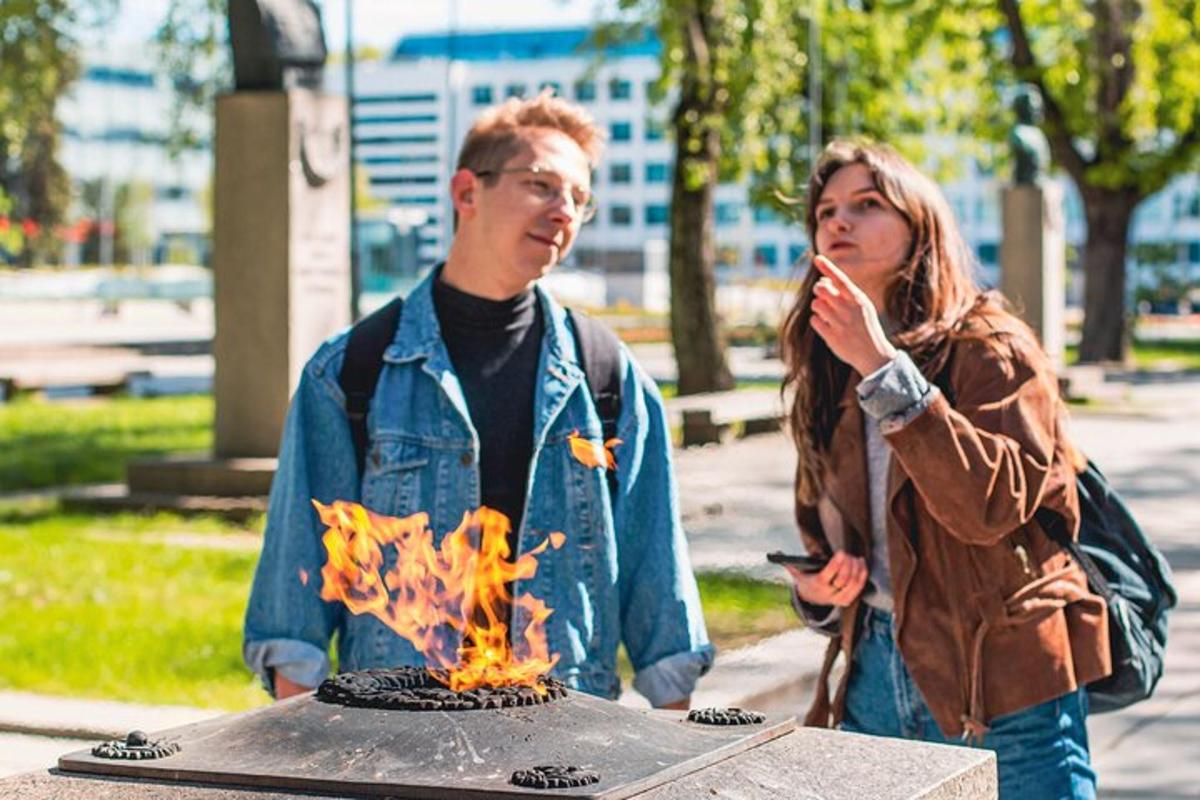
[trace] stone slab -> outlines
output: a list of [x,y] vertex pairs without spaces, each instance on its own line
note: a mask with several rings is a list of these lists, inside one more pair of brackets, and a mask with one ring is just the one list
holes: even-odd
[[[997,796],[995,755],[987,750],[874,737],[803,727],[739,755],[636,796],[649,800],[694,800],[698,798],[793,798],[797,800],[914,800],[994,800]],[[285,800],[299,796],[291,793],[70,775],[51,769],[0,780],[0,798],[75,800]],[[332,800],[339,795],[304,794],[312,800]]]
[[136,461],[129,464],[127,470],[127,481],[130,492],[136,494],[168,494],[222,497],[263,497],[268,496],[278,461],[273,458],[168,458],[157,460]]

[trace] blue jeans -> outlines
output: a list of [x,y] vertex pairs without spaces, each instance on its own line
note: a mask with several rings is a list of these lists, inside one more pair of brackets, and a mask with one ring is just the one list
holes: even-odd
[[[990,720],[990,730],[977,746],[996,751],[1001,800],[1081,799],[1092,800],[1096,797],[1096,774],[1091,768],[1085,723],[1087,712],[1086,692],[1082,689],[1032,707]],[[863,614],[862,635],[855,649],[847,693],[843,730],[875,735],[908,738],[946,744],[966,745],[962,740],[945,738],[905,666],[894,640],[892,615],[870,607]]]

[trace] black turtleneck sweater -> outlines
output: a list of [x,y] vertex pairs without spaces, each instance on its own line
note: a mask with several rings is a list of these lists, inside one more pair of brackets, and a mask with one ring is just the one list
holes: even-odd
[[502,512],[512,521],[513,545],[523,517],[526,490],[533,445],[533,420],[537,369],[544,326],[541,308],[532,289],[505,301],[493,301],[459,291],[443,282],[439,276],[433,286],[433,298],[442,336],[463,391],[472,422],[480,439],[481,504]]

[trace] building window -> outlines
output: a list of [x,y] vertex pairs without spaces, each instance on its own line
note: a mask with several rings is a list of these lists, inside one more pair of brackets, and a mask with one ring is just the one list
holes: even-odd
[[505,89],[505,98],[524,98],[527,90],[526,84],[522,83],[514,83],[512,84],[508,84]]
[[436,102],[438,98],[436,94],[426,93],[419,94],[379,95],[357,95],[354,99],[354,105],[380,104]]
[[632,182],[632,166],[628,163],[614,163],[610,165],[609,174],[609,181],[613,184],[628,184]]
[[609,96],[611,100],[629,100],[632,96],[632,85],[631,81],[617,78],[614,78],[609,81]]
[[590,101],[594,101],[596,97],[596,85],[594,81],[577,81],[574,88],[575,96],[575,100],[583,102]]
[[665,138],[665,127],[661,121],[648,119],[645,124],[645,141],[659,141]]
[[632,210],[630,206],[626,205],[614,205],[610,207],[610,225],[621,227],[626,227],[632,224]]
[[783,222],[783,219],[775,209],[767,206],[755,206],[753,210],[753,218],[755,223],[762,224],[773,224]]
[[391,115],[369,116],[356,116],[354,121],[356,125],[377,125],[423,123],[433,123],[438,121],[437,115],[431,114],[414,114],[412,115]]
[[718,203],[715,208],[715,215],[717,224],[725,226],[738,224],[741,220],[742,210],[743,206],[739,203]]
[[439,181],[437,176],[423,175],[407,175],[405,176],[374,176],[370,177],[369,181],[371,185],[402,185],[425,184],[435,184]]
[[788,246],[788,258],[789,264],[795,265],[804,257],[808,249],[806,245],[800,244],[793,244]]
[[998,245],[995,243],[980,243],[977,248],[977,255],[981,263],[988,265],[995,265],[998,261]]
[[472,101],[474,105],[488,105],[494,102],[493,87],[486,85],[477,85],[472,88]]
[[1190,264],[1200,264],[1200,241],[1190,241],[1187,245],[1188,260]]
[[627,142],[632,140],[632,125],[628,122],[612,122],[610,130],[610,140],[614,142]]
[[775,244],[762,244],[756,246],[754,250],[754,261],[756,266],[776,267],[778,259],[778,250]]
[[659,225],[666,224],[668,220],[668,206],[664,204],[648,204],[644,210],[644,219],[646,225]]
[[648,103],[652,103],[662,98],[658,94],[658,80],[647,80],[644,85],[645,96]]
[[549,89],[554,96],[558,97],[562,96],[562,91],[561,84],[555,81],[543,81],[539,87],[539,92]]
[[650,162],[645,164],[645,182],[648,184],[657,184],[668,182],[669,169],[668,164],[664,162]]

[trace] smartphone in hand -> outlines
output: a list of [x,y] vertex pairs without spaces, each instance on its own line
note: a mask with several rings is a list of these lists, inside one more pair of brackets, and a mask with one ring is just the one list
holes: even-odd
[[820,572],[828,562],[826,558],[819,556],[788,554],[778,551],[767,553],[767,560],[772,563],[782,565],[791,565],[806,573],[813,573]]

